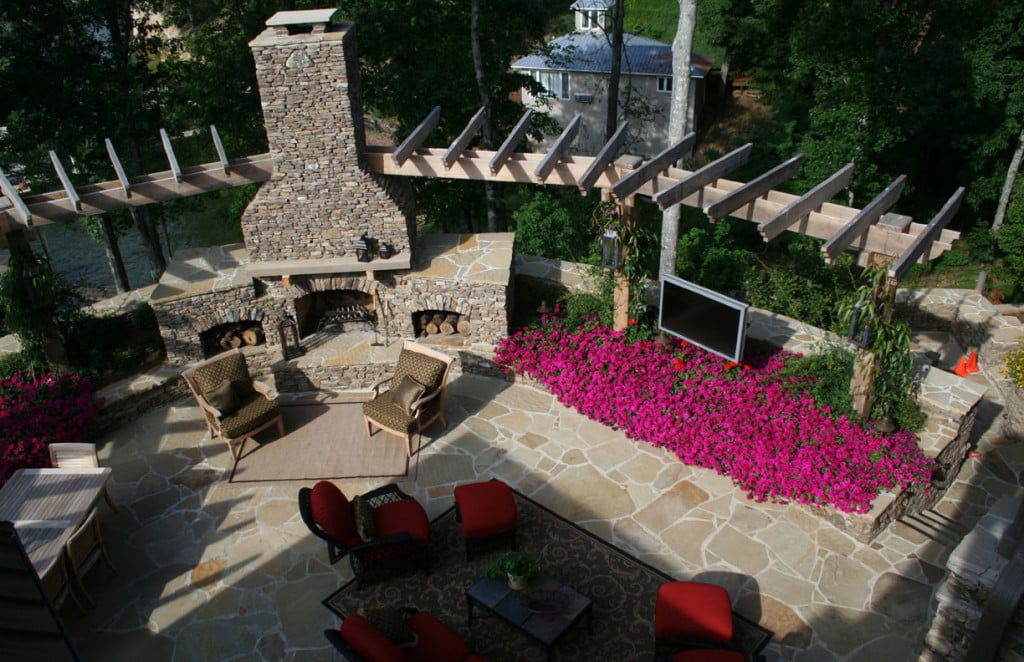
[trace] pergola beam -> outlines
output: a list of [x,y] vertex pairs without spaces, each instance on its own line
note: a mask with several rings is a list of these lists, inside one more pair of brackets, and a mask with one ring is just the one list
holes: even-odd
[[655,194],[654,201],[663,210],[675,205],[723,176],[748,162],[753,146],[751,142],[710,163],[665,189]]
[[7,199],[13,209],[18,221],[27,226],[32,224],[33,217],[29,209],[14,186],[10,182],[1,169],[0,171],[0,191]]
[[409,135],[399,146],[392,155],[392,159],[396,165],[400,166],[421,146],[428,136],[438,126],[441,115],[441,106],[436,106],[428,115]]
[[453,165],[467,148],[475,135],[479,130],[485,118],[486,107],[481,107],[471,119],[458,137],[453,142],[444,155],[443,160],[446,169],[450,169]]
[[528,108],[496,153],[490,162],[490,170],[492,175],[496,175],[502,168],[508,160],[511,154],[529,129],[533,111]]
[[108,137],[105,141],[107,151],[117,177],[123,191],[125,199],[129,198],[131,194],[131,185],[120,160],[110,139]]
[[956,214],[962,202],[965,192],[965,187],[959,187],[939,212],[916,237],[907,249],[903,251],[889,270],[888,275],[890,279],[898,282],[921,256],[929,249],[942,230]]
[[172,172],[176,181],[181,181],[181,170],[176,157],[169,137],[165,129],[161,128],[159,131],[164,150],[167,157],[171,172]]
[[579,188],[583,194],[588,194],[598,179],[615,158],[620,147],[625,140],[628,121],[623,121],[611,138],[600,151],[579,182]]
[[566,154],[570,145],[576,136],[578,132],[581,122],[581,117],[577,114],[552,145],[533,173],[538,181],[543,183],[548,177],[561,158]]
[[214,145],[223,168],[224,173],[228,172],[229,161],[221,139],[215,125],[211,124],[210,127],[211,135]]
[[56,153],[54,150],[49,150],[49,156],[55,171],[69,200],[76,211],[80,211],[82,206],[80,198]]
[[664,150],[639,168],[617,182],[612,188],[613,195],[621,201],[633,194],[643,185],[654,178],[661,172],[678,161],[691,153],[696,137],[696,133],[692,132]]
[[758,229],[766,241],[772,240],[798,221],[807,217],[812,212],[836,195],[847,186],[852,176],[854,165],[852,161],[797,200],[788,205],[784,209],[767,221],[759,224]]
[[822,252],[827,262],[831,262],[857,238],[863,235],[869,227],[875,224],[898,200],[906,181],[906,175],[900,175],[865,207],[848,223],[822,246]]
[[786,181],[796,175],[805,157],[803,154],[798,154],[787,161],[766,172],[705,208],[705,213],[712,222],[719,220],[771,191],[774,187]]
[[[82,207],[78,211],[63,190],[28,197],[24,199],[25,211],[36,225],[72,220],[79,217],[100,214],[125,208],[142,206],[158,202],[269,180],[274,171],[273,160],[270,153],[229,161],[230,173],[225,174],[219,161],[186,168],[181,171],[180,182],[171,170],[133,177],[129,182],[132,193],[130,199],[124,195],[124,183],[118,179],[76,188]],[[0,209],[0,216],[6,213]]]

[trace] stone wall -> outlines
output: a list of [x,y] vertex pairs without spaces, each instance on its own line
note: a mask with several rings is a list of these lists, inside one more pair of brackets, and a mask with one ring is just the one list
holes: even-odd
[[354,254],[354,245],[363,233],[402,252],[410,251],[415,235],[412,189],[406,180],[387,178],[368,171],[362,161],[365,138],[355,37],[351,24],[318,24],[311,33],[290,34],[287,27],[269,28],[249,44],[254,58],[269,146],[274,160],[274,176],[264,183],[242,217],[242,229],[252,262],[338,258]]
[[251,321],[262,322],[267,343],[276,342],[276,322],[281,316],[266,309],[267,300],[257,300],[255,288],[238,288],[164,301],[153,301],[152,305],[167,353],[167,362],[173,365],[183,365],[205,359],[199,334],[217,325],[230,322]]
[[[1018,498],[1006,496],[1000,499],[953,551],[947,562],[947,575],[935,594],[936,614],[925,640],[925,650],[920,659],[929,662],[971,659],[1019,659],[1019,657],[998,657],[994,654],[1004,633],[1005,626],[1019,616],[1019,600],[1024,587],[1015,573],[1021,562],[1020,554],[1014,554],[1021,540],[1021,504]],[[979,656],[982,648],[987,648],[983,657]]]

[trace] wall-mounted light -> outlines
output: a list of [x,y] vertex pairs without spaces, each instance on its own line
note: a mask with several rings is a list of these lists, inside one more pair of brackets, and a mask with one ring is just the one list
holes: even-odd
[[622,255],[622,240],[618,233],[613,229],[610,228],[605,230],[601,238],[601,267],[615,271],[621,267]]
[[858,347],[865,349],[869,347],[870,343],[871,320],[867,314],[867,306],[859,302],[855,303],[851,314],[850,325],[847,338],[849,342]]

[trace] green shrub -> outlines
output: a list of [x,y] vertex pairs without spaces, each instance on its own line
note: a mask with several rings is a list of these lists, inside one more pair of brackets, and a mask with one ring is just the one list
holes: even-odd
[[855,356],[853,352],[839,345],[829,345],[824,352],[796,358],[787,362],[781,373],[784,378],[788,378],[787,387],[797,391],[807,391],[819,406],[823,409],[827,407],[834,418],[844,414],[851,418],[856,418],[852,408],[852,398],[850,394],[850,385],[854,368]]
[[15,373],[22,373],[35,374],[44,370],[46,365],[34,362],[23,352],[18,353],[0,354],[0,380],[10,379]]

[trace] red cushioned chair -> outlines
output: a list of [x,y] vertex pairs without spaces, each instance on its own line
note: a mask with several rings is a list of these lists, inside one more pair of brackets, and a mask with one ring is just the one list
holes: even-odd
[[457,633],[427,612],[412,610],[405,610],[407,624],[417,637],[416,644],[405,648],[400,647],[375,628],[367,619],[358,614],[347,616],[338,630],[325,630],[325,636],[347,661],[359,662],[484,662],[482,658],[472,653]]
[[357,518],[353,503],[330,481],[320,481],[312,488],[299,488],[299,508],[302,518],[313,533],[327,542],[329,559],[332,564],[347,555],[360,587],[371,581],[416,569],[429,570],[429,546],[431,534],[426,512],[420,504],[392,483],[356,497],[369,506],[368,511],[372,519],[372,537],[368,540],[362,539],[357,528]]
[[511,489],[503,481],[495,480],[473,483],[457,486],[454,491],[456,506],[456,519],[461,523],[463,536],[466,544],[466,559],[470,558],[472,553],[508,542],[514,550],[518,516],[517,507]]
[[671,662],[749,662],[750,658],[742,653],[736,651],[717,649],[698,649],[677,653],[670,657]]
[[[727,591],[722,587],[701,582],[677,581],[664,584],[659,588],[655,609],[655,628],[656,650],[660,653],[678,651],[682,648],[726,648],[733,638],[733,621],[730,598]],[[692,662],[685,658],[683,662]]]

